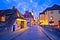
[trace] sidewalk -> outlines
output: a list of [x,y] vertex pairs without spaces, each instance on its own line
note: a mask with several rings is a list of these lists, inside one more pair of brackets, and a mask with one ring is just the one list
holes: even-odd
[[27,30],[28,28],[29,27],[24,27],[26,28],[23,28],[19,30],[9,33],[4,36],[0,36],[0,40],[10,40],[15,37],[21,34]]
[[53,40],[60,40],[55,34],[51,32],[46,29],[41,27],[41,28],[44,32],[45,34],[49,36],[49,38],[51,38]]

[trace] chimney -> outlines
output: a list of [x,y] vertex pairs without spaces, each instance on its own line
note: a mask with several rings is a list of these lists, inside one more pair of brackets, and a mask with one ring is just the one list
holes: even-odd
[[12,8],[12,9],[16,9],[14,5]]

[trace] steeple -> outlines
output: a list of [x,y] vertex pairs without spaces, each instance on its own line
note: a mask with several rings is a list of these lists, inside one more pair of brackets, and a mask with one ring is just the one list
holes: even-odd
[[32,15],[34,15],[34,11],[32,9]]

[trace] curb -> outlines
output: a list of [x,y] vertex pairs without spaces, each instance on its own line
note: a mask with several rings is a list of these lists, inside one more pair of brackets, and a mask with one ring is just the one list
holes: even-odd
[[55,38],[54,38],[43,30],[44,29],[40,28],[43,33],[50,39],[48,40],[55,40]]
[[17,35],[11,38],[10,40],[12,40],[17,37],[22,35],[26,30],[29,30],[27,29]]
[[24,30],[24,28],[20,30],[14,31],[16,32],[11,32],[11,34],[7,34],[7,35],[1,38],[0,39],[1,40],[11,40],[22,34],[27,30],[30,28],[26,27]]

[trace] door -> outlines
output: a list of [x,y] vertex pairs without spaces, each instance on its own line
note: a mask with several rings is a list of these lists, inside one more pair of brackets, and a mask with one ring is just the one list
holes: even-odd
[[24,28],[24,21],[21,21],[21,28]]

